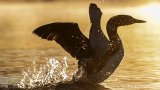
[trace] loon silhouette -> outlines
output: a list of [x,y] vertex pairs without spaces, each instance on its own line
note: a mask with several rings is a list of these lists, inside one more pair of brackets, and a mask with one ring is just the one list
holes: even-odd
[[103,81],[111,75],[119,65],[124,55],[124,51],[122,43],[120,38],[117,32],[118,27],[121,26],[130,25],[136,23],[143,23],[146,21],[135,19],[128,15],[119,15],[111,17],[107,23],[107,27],[106,27],[109,39],[107,39],[102,31],[100,24],[101,20],[102,13],[96,4],[91,3],[89,9],[90,18],[91,22],[91,27],[89,37],[89,39],[85,36],[81,32],[77,23],[60,23],[62,22],[53,23],[41,26],[32,32],[37,35],[43,39],[45,39],[50,40],[48,41],[54,40],[65,50],[78,60],[78,66],[79,70],[82,66],[86,75],[83,78],[83,74],[82,76],[79,80],[83,81],[88,80],[88,82],[94,83],[98,83]]

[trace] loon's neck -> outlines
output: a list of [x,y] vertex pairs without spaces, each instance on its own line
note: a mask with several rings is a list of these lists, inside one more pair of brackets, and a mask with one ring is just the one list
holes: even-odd
[[108,23],[107,26],[107,31],[109,39],[111,43],[111,45],[112,51],[119,50],[119,49],[123,49],[122,41],[121,40],[117,32],[118,27],[116,26],[113,25],[115,24]]

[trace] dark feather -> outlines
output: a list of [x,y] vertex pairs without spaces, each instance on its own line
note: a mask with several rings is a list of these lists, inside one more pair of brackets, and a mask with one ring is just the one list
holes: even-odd
[[93,52],[92,51],[90,47],[89,40],[89,39],[82,34],[79,28],[77,23],[50,23],[52,24],[48,24],[40,27],[33,31],[33,33],[37,35],[43,39],[45,39],[50,40],[48,41],[54,40],[59,44],[68,52],[72,55],[70,56],[77,58],[79,60],[84,60],[86,58],[90,58]]

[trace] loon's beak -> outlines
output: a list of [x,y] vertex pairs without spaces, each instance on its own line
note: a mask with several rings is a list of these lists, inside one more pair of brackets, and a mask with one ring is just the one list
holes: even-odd
[[136,19],[135,18],[135,23],[145,23],[147,21]]

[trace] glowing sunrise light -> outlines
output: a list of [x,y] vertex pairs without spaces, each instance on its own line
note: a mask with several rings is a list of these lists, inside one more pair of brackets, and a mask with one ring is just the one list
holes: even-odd
[[156,3],[152,4],[149,5],[145,6],[144,6],[138,9],[139,13],[140,13],[146,18],[147,18],[152,21],[156,22],[160,22],[160,4]]

